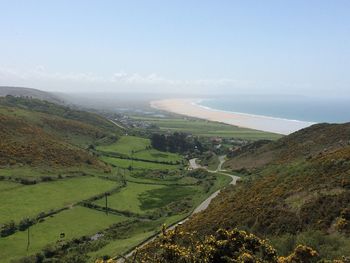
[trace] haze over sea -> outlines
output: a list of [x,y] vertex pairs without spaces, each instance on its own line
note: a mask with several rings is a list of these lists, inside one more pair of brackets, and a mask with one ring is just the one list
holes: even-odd
[[210,98],[201,100],[198,104],[199,105],[213,109],[231,112],[259,115],[294,120],[313,122],[317,122],[342,123],[350,121],[350,98],[330,97],[331,98],[319,97],[294,96],[241,95],[234,96],[230,94],[230,96]]

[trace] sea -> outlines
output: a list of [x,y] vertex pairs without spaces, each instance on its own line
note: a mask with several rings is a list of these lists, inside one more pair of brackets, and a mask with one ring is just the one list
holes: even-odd
[[293,120],[321,123],[325,122],[330,123],[341,123],[350,122],[350,97],[314,97],[290,95],[229,95],[231,96],[209,98],[201,99],[197,104],[207,108],[237,113],[241,113],[279,118]]

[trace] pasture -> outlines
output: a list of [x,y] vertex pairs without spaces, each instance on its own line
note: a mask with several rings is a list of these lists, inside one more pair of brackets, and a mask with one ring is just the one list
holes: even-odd
[[[54,244],[60,240],[60,233],[65,233],[64,241],[67,241],[84,236],[91,236],[115,223],[129,221],[128,227],[116,226],[117,236],[104,238],[103,245],[94,252],[93,245],[86,251],[90,257],[91,262],[96,258],[107,254],[113,256],[126,251],[160,230],[163,223],[171,224],[185,217],[201,202],[209,195],[229,182],[228,176],[217,174],[216,178],[207,178],[201,179],[190,176],[183,170],[182,157],[177,154],[162,152],[150,148],[150,140],[132,136],[123,136],[115,143],[110,145],[97,147],[102,161],[116,166],[111,173],[105,173],[92,169],[73,167],[21,167],[3,168],[1,175],[13,181],[0,181],[1,198],[8,201],[0,203],[0,224],[13,220],[17,223],[25,217],[34,218],[40,213],[63,208],[67,209],[46,218],[42,222],[38,222],[29,228],[30,244],[28,252],[26,251],[27,241],[27,231],[18,231],[11,235],[0,238],[0,255],[6,262],[39,252],[49,244]],[[76,204],[82,201],[116,188],[122,185],[125,180],[126,186],[108,196],[108,208],[129,213],[128,217],[111,214],[107,216],[103,211],[82,207]],[[107,152],[150,161],[130,160],[107,156]],[[34,180],[38,183],[31,185],[25,185],[15,182],[16,178]],[[90,202],[101,207],[105,207],[105,198]],[[43,181],[43,177],[49,177],[49,181]],[[145,216],[152,218],[148,221],[144,220]],[[107,180],[101,177],[107,177],[112,180]]]
[[[1,262],[9,262],[11,260],[25,256],[34,254],[42,250],[46,245],[55,243],[61,240],[70,240],[74,238],[78,238],[84,235],[91,236],[112,224],[128,220],[127,218],[109,214],[108,216],[103,213],[87,208],[77,206],[71,209],[63,211],[53,216],[47,218],[42,222],[31,226],[29,230],[30,242],[28,252],[26,251],[27,245],[27,231],[19,231],[12,235],[7,237],[0,238],[0,254]],[[60,238],[61,233],[65,234],[65,238]]]
[[3,193],[6,191],[9,191],[22,186],[21,184],[9,181],[0,181],[0,192]]
[[[41,183],[33,185],[22,185],[6,191],[1,192],[1,199],[7,202],[0,202],[0,223],[5,223],[11,220],[17,222],[26,217],[35,217],[41,212],[47,212],[53,209],[57,209],[65,207],[90,197],[104,192],[110,190],[118,185],[118,183],[113,181],[105,180],[94,177],[76,177],[76,178],[57,180],[57,181]],[[8,182],[0,181],[1,188],[10,186]]]
[[[126,187],[122,189],[118,192],[108,197],[108,206],[111,208],[122,211],[129,211],[134,213],[143,214],[156,207],[149,207],[144,205],[146,201],[144,197],[149,195],[149,198],[156,202],[157,202],[159,197],[153,196],[151,195],[155,190],[164,189],[168,190],[166,186],[162,185],[142,184],[138,183],[128,182]],[[104,207],[104,199],[101,199],[94,202],[94,203]]]
[[95,176],[106,175],[100,168],[100,170],[93,167],[81,166],[62,167],[42,166],[38,167],[20,166],[12,166],[10,167],[4,167],[0,168],[0,175],[6,177],[11,178],[17,180],[24,179],[39,182],[43,177],[48,178],[46,177],[51,177],[52,179],[65,177],[69,177],[83,175],[97,175]]
[[168,131],[173,132],[183,132],[191,134],[198,136],[209,137],[215,137],[232,138],[248,140],[253,140],[268,139],[275,140],[283,136],[272,133],[234,126],[222,123],[192,118],[182,117],[166,118],[162,118],[134,116],[133,119],[143,121],[157,125],[161,131],[166,132]]
[[174,153],[164,152],[159,151],[151,148],[150,140],[148,139],[132,136],[122,136],[118,141],[110,145],[102,146],[98,146],[97,149],[102,152],[113,153],[117,153],[132,158],[152,161],[159,162],[167,162],[171,163],[180,162],[183,158],[179,155]]
[[139,137],[131,136],[121,136],[123,137],[119,138],[117,142],[113,144],[105,146],[98,146],[97,149],[102,151],[109,152],[115,152],[123,154],[129,156],[134,152],[140,151],[145,149],[150,146],[150,141],[147,139]]
[[112,164],[118,167],[127,169],[132,166],[132,169],[151,170],[169,170],[178,169],[180,165],[173,165],[160,163],[150,162],[146,162],[128,159],[124,159],[112,157],[102,156],[101,159],[107,163]]

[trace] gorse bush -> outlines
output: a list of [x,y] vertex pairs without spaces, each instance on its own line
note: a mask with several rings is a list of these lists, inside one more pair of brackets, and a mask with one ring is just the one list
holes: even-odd
[[177,229],[166,231],[163,228],[162,235],[156,241],[152,242],[139,250],[135,252],[130,262],[141,263],[159,263],[163,262],[176,263],[207,263],[244,262],[248,263],[252,262],[268,263],[266,262],[279,263],[302,263],[315,262],[318,258],[318,253],[309,247],[300,245],[287,257],[278,257],[276,250],[266,241],[244,231],[240,231],[236,229],[230,230],[219,229],[214,235],[210,235],[203,237],[198,236],[193,232],[187,232]]

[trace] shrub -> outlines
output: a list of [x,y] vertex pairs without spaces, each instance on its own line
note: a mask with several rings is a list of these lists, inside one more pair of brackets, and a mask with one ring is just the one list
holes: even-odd
[[287,257],[280,257],[278,261],[280,263],[309,263],[316,262],[319,256],[317,252],[311,248],[303,245],[299,245],[295,248],[294,252]]
[[10,235],[14,233],[17,229],[15,224],[14,221],[10,221],[10,222],[5,224],[1,226],[0,231],[0,235],[1,237],[5,237]]
[[29,227],[34,224],[34,221],[33,220],[28,218],[25,218],[21,220],[18,226],[18,228],[20,231],[24,231],[25,230]]
[[232,230],[226,230],[220,229],[213,235],[209,235],[201,239],[193,233],[175,230],[165,231],[164,227],[161,237],[156,241],[143,248],[134,255],[136,262],[171,262],[175,263],[180,262],[188,262],[192,263],[207,262],[257,262],[277,262],[277,256],[276,252],[266,241],[244,231]]

